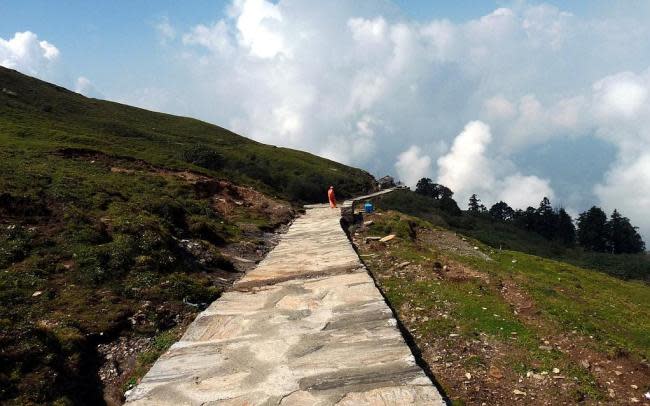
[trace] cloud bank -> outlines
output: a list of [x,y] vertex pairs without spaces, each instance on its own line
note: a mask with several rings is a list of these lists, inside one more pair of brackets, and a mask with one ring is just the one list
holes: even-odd
[[461,206],[468,202],[470,194],[477,193],[482,199],[484,204],[491,205],[502,200],[508,202],[512,207],[524,209],[529,206],[536,207],[543,197],[554,198],[555,194],[547,180],[530,175],[526,176],[514,171],[512,163],[503,158],[489,158],[488,149],[493,138],[489,126],[480,121],[474,121],[467,124],[464,129],[455,139],[448,153],[438,159],[438,177],[437,182],[450,187],[455,193],[455,197]]
[[30,75],[42,75],[59,57],[60,52],[57,47],[44,40],[39,40],[37,35],[29,31],[23,32],[16,32],[12,38],[6,39],[0,38],[0,65],[8,68],[17,70]]
[[[616,206],[650,237],[650,217],[644,213],[650,194],[646,187],[650,129],[650,24],[650,7],[603,3],[601,14],[575,15],[552,5],[515,1],[478,18],[457,22],[442,18],[416,21],[405,16],[393,3],[381,0],[342,1],[233,0],[222,13],[184,26],[171,16],[153,27],[158,34],[160,52],[170,61],[166,78],[122,95],[106,91],[113,99],[153,109],[203,118],[263,142],[297,148],[365,168],[378,175],[395,173],[410,185],[423,175],[450,185],[462,206],[468,193],[477,193],[486,203],[502,199],[517,207],[537,203],[545,195],[576,213],[595,203],[611,211]],[[36,72],[59,57],[54,47],[29,32],[0,42],[0,62]],[[575,161],[588,161],[603,141],[618,151],[607,161],[608,169],[579,179],[589,187],[563,187],[562,168],[570,169]],[[526,158],[561,140],[580,138],[594,141],[570,159],[560,160],[549,157],[545,166],[528,167]]]
[[52,82],[56,82],[86,96],[100,98],[104,96],[86,76],[79,76],[73,81],[60,80],[67,75],[61,63],[61,52],[55,45],[45,40],[40,39],[37,34],[30,31],[15,32],[12,38],[6,39],[0,38],[0,66],[16,70],[31,76]]

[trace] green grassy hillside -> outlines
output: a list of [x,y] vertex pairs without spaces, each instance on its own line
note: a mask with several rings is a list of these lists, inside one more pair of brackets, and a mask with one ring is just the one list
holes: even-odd
[[[382,209],[363,219],[373,221],[370,226],[356,225],[351,231],[359,252],[427,364],[454,404],[465,405],[530,403],[535,404],[629,404],[643,402],[644,393],[650,389],[650,285],[640,281],[627,281],[566,263],[508,249],[499,249],[421,218]],[[395,233],[396,237],[388,243],[366,240],[367,236],[382,236]]]
[[[326,186],[334,183],[340,196],[367,191],[374,180],[368,173],[299,151],[260,144],[210,124],[85,97],[58,87],[0,67],[0,282],[0,404],[102,404],[105,400],[118,402],[128,380],[134,380],[206,303],[215,299],[247,262],[259,260],[269,247],[267,232],[292,219],[292,203],[326,200]],[[135,364],[132,347],[144,352]]]
[[336,186],[338,194],[342,197],[367,190],[371,186],[372,176],[366,172],[300,151],[261,144],[214,125],[188,118],[153,112],[116,103],[87,98],[63,88],[29,77],[0,66],[0,121],[0,142],[3,147],[0,159],[6,161],[16,154],[30,154],[21,158],[49,159],[52,153],[61,148],[77,148],[103,152],[110,155],[143,160],[151,164],[171,168],[190,169],[215,176],[225,177],[230,180],[253,185],[264,191],[271,191],[291,199],[311,201],[321,200],[322,188],[332,184]]

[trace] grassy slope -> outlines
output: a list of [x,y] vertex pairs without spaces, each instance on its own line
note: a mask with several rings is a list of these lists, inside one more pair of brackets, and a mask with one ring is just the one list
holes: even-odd
[[[650,350],[650,286],[642,282],[625,281],[568,264],[515,251],[494,249],[477,241],[457,239],[458,248],[451,248],[429,237],[443,233],[454,234],[419,218],[393,212],[372,216],[374,223],[368,230],[362,230],[356,240],[362,255],[391,304],[414,337],[425,358],[449,395],[459,403],[479,404],[483,402],[507,404],[522,396],[513,394],[514,389],[527,393],[528,399],[555,404],[585,400],[589,403],[607,399],[624,403],[633,397],[640,399],[648,386]],[[361,243],[365,235],[382,235],[393,232],[399,237],[391,244]],[[449,267],[450,271],[436,270],[435,262]],[[492,260],[475,255],[475,251],[486,252]],[[558,368],[561,372],[553,374],[553,368]],[[552,379],[554,374],[564,378]],[[614,390],[614,399],[608,389]]]
[[[325,185],[336,184],[341,195],[364,192],[373,180],[368,173],[299,151],[260,144],[218,127],[196,120],[157,113],[105,101],[94,100],[0,67],[0,276],[0,403],[24,404],[57,401],[63,404],[101,404],[102,391],[97,370],[102,359],[96,354],[96,344],[109,342],[119,335],[161,336],[153,347],[172,341],[164,331],[190,320],[197,309],[182,302],[208,303],[221,293],[215,284],[219,277],[228,278],[233,266],[221,253],[225,246],[259,247],[261,231],[287,219],[288,204],[247,191],[248,196],[238,195],[243,189],[233,189],[205,179],[227,179],[291,201],[298,199],[324,198]],[[197,150],[212,151],[224,158],[222,165],[188,163],[183,151]],[[211,188],[207,192],[183,176],[189,170]],[[200,258],[182,240],[190,240],[199,245]],[[231,204],[227,210],[216,210],[219,203],[214,195]]]
[[179,152],[197,145],[215,150],[225,158],[225,166],[217,171],[207,171],[208,174],[227,177],[231,180],[255,185],[265,191],[271,191],[291,198],[291,185],[304,179],[316,179],[321,187],[331,184],[337,185],[340,196],[366,191],[373,178],[366,172],[300,151],[261,144],[216,126],[193,119],[152,112],[116,103],[87,98],[59,87],[28,77],[17,72],[0,67],[0,86],[16,95],[0,91],[0,142],[3,146],[3,160],[14,153],[29,153],[31,157],[47,159],[54,149],[66,147],[86,148],[110,154],[145,160],[151,164],[172,168],[189,168],[204,173],[206,169],[188,164],[181,159]]

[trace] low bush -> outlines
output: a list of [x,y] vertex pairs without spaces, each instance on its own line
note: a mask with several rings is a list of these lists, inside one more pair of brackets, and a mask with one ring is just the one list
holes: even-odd
[[221,245],[225,244],[230,236],[228,231],[224,224],[212,219],[207,219],[201,216],[191,216],[188,220],[188,231],[194,236],[216,245]]
[[203,280],[181,273],[173,273],[168,276],[168,283],[165,289],[172,298],[195,304],[207,304],[217,299],[221,292],[219,288],[212,286],[209,280]]
[[162,219],[166,221],[171,228],[184,229],[187,227],[185,219],[185,215],[186,213],[184,208],[179,201],[163,195],[162,197],[150,199],[143,204],[145,204],[144,209]]
[[211,170],[218,170],[224,167],[225,158],[215,150],[208,147],[209,146],[197,144],[181,152],[180,157],[183,161]]
[[31,232],[19,225],[8,225],[6,226],[0,226],[0,269],[4,269],[14,263],[22,260],[27,257],[31,249],[31,244],[33,236],[33,232]]

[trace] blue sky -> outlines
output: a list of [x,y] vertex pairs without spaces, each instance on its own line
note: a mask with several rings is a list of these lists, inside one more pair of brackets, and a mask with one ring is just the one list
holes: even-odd
[[488,205],[503,198],[514,206],[535,205],[546,195],[575,214],[596,203],[609,211],[618,208],[650,236],[650,142],[650,2],[641,0],[617,1],[488,1],[332,0],[124,1],[0,1],[0,64],[66,86],[87,95],[203,119],[264,142],[298,148],[370,170],[377,175],[391,173],[411,184],[424,175],[451,186],[461,204],[475,191]]
[[[163,75],[170,74],[156,67],[168,62],[165,55],[159,51],[158,34],[154,28],[162,18],[169,18],[176,27],[188,29],[198,23],[206,23],[222,18],[231,2],[226,0],[195,0],[188,2],[158,0],[94,2],[90,1],[63,1],[59,2],[30,0],[22,1],[6,0],[0,3],[0,15],[4,17],[0,30],[0,38],[9,38],[16,32],[29,30],[55,44],[64,56],[66,65],[70,67],[68,76],[82,71],[96,82],[110,82],[113,89],[126,88],[148,80],[153,71]],[[423,22],[433,19],[448,19],[455,23],[482,17],[499,7],[518,3],[514,2],[481,0],[432,1],[396,0],[392,2],[365,1],[365,10],[371,15],[374,8],[391,11],[402,18]],[[593,14],[602,8],[602,1],[575,0],[570,2],[550,1],[543,4],[552,4],[572,13]],[[71,80],[71,77],[58,77],[59,81]]]
[[[114,1],[20,1],[4,0],[0,5],[0,16],[4,17],[0,30],[0,38],[8,38],[16,32],[29,30],[55,44],[65,56],[66,64],[74,67],[73,71],[83,71],[97,81],[106,81],[127,86],[134,82],[140,82],[149,75],[156,66],[165,63],[165,58],[157,50],[158,41],[156,32],[153,28],[163,16],[172,19],[177,26],[188,28],[200,22],[207,22],[222,17],[230,2],[225,0],[196,0],[181,2],[168,0]],[[446,18],[452,21],[459,22],[484,15],[507,2],[483,0],[429,1],[398,0],[393,3],[397,13],[414,20],[425,21],[434,18]],[[580,0],[568,2],[568,10],[583,12],[589,1]],[[564,2],[553,1],[548,4],[560,4]],[[124,59],[125,63],[115,63]]]

